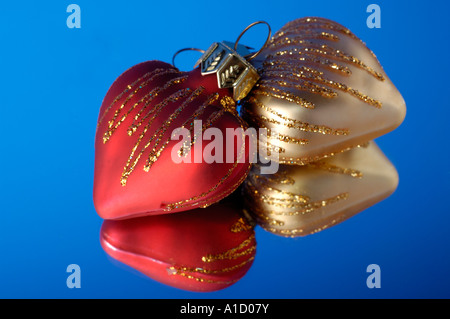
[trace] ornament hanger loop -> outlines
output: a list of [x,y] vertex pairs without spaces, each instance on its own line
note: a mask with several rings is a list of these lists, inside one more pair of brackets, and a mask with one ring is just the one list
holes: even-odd
[[247,26],[240,34],[235,42],[234,47],[234,49],[236,52],[239,41],[241,38],[249,29],[258,24],[266,24],[268,28],[268,36],[265,42],[261,48],[256,52],[250,55],[244,57],[249,61],[252,60],[254,58],[258,55],[259,55],[261,51],[265,48],[271,37],[271,28],[269,24],[267,22],[263,21],[257,21]]
[[174,54],[172,58],[172,66],[176,67],[175,66],[175,57],[180,53],[186,51],[194,51],[201,52],[203,55],[205,52],[206,51],[201,49],[195,48],[185,48],[181,49],[174,53]]

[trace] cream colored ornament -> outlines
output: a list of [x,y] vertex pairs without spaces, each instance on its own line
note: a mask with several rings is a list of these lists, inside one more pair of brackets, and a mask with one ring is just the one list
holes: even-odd
[[279,153],[279,163],[304,165],[365,143],[394,129],[403,121],[406,111],[405,103],[401,95],[384,71],[375,56],[364,43],[346,28],[335,22],[321,18],[303,18],[288,23],[274,35],[269,43],[251,63],[259,70],[261,78],[244,102],[242,108],[242,116],[251,126],[267,128],[271,136],[268,140],[268,149]]
[[262,175],[257,164],[253,167],[243,186],[243,193],[247,211],[257,222],[261,227],[272,233],[287,237],[303,236],[318,232],[324,229],[337,224],[349,218],[391,195],[396,189],[398,182],[398,175],[396,169],[384,155],[373,141],[364,146],[355,148],[347,152],[341,153],[329,158],[305,165],[280,165],[278,173]]

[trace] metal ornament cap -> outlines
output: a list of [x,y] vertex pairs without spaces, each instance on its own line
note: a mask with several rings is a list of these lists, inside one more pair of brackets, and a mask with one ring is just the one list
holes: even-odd
[[216,74],[219,89],[228,88],[233,90],[233,99],[236,101],[243,99],[248,94],[259,79],[258,71],[242,56],[246,56],[249,52],[246,46],[240,45],[237,46],[237,51],[232,49],[229,42],[224,41],[219,43],[217,42],[212,44],[209,49],[205,52],[196,64],[196,66],[200,64],[201,74],[203,75]]

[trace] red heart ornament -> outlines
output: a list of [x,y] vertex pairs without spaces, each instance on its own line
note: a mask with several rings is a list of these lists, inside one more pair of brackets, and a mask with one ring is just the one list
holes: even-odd
[[[201,120],[201,128],[202,132],[211,127],[217,128],[224,136],[227,128],[235,129],[240,128],[245,129],[245,123],[239,118],[229,89],[219,89],[215,75],[203,76],[198,68],[188,72],[181,72],[176,68],[166,63],[158,61],[148,61],[132,67],[125,72],[112,84],[103,101],[100,111],[96,135],[95,148],[94,203],[98,214],[105,219],[116,219],[181,211],[199,207],[205,207],[227,196],[239,186],[245,178],[250,167],[247,147],[244,142],[244,136],[236,136],[234,147],[226,147],[226,141],[219,149],[209,150],[212,155],[220,151],[223,155],[223,162],[206,163],[202,156],[209,144],[205,141],[200,145],[194,131],[194,120]],[[178,140],[172,140],[171,135],[175,128],[186,128],[191,134],[191,143],[183,143]],[[180,145],[187,145],[187,151],[177,153],[179,159],[190,158],[192,163],[175,163],[173,157],[174,151],[181,150]],[[226,161],[230,154],[233,161]]]
[[225,288],[233,284],[243,277],[249,269],[254,259],[256,248],[255,234],[253,228],[228,199],[207,208],[174,214],[168,214],[120,220],[107,220],[102,224],[100,239],[103,249],[112,257],[127,265],[162,283],[178,288],[191,291],[208,292]]

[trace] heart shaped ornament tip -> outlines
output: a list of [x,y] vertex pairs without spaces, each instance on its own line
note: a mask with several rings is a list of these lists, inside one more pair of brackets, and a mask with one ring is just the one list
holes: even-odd
[[[189,72],[182,72],[171,65],[160,61],[147,61],[132,67],[119,76],[107,92],[100,109],[95,144],[94,202],[97,213],[104,219],[118,219],[182,211],[207,206],[218,201],[231,193],[243,182],[250,168],[249,153],[249,143],[245,143],[245,134],[246,124],[237,114],[233,93],[230,89],[218,87],[216,74],[202,75],[199,67]],[[206,132],[213,132],[207,141]],[[230,137],[226,130],[236,133]]]
[[268,140],[267,149],[279,153],[279,162],[283,164],[296,164],[303,165],[361,145],[393,130],[401,124],[406,114],[406,105],[401,95],[387,75],[373,53],[361,40],[345,27],[331,20],[313,17],[299,19],[289,22],[276,33],[252,63],[258,70],[261,78],[247,97],[243,100],[242,116],[251,126],[267,128],[271,134]]
[[241,213],[236,201],[226,199],[207,208],[173,214],[150,216],[121,220],[105,220],[101,228],[100,241],[103,248],[108,255],[157,281],[170,286],[189,291],[208,292],[223,289],[236,283],[245,275],[252,265],[256,251],[256,241],[253,227]]

